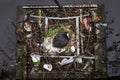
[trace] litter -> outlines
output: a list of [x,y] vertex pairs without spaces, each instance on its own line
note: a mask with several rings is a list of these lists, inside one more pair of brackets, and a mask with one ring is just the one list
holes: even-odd
[[30,55],[32,59],[33,63],[33,64],[38,66],[40,63],[40,55],[37,55],[33,53],[30,54],[32,55]]
[[31,33],[26,35],[27,38],[30,38],[34,35]]
[[73,46],[71,46],[71,52],[75,52],[75,47]]
[[96,23],[95,26],[99,28],[99,27],[103,26],[101,27],[107,27],[108,26],[107,23]]
[[91,21],[91,19],[89,18],[85,18],[83,19],[83,23],[85,26],[86,30],[92,31],[92,27],[90,26],[89,21]]
[[78,57],[75,61],[79,63],[82,63],[82,58]]
[[59,63],[61,66],[67,64],[72,63],[74,61],[73,57],[68,58],[70,59],[65,58],[61,60],[63,61],[59,62]]
[[28,23],[26,22],[24,25],[24,29],[28,32],[32,31],[32,26]]
[[52,69],[52,65],[50,64],[45,64],[44,63],[43,68],[49,71],[53,70]]

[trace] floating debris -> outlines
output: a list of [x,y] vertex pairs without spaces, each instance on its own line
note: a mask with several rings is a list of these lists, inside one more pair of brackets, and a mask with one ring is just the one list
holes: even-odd
[[71,52],[75,52],[75,47],[73,46],[71,46]]
[[61,65],[63,65],[71,63],[75,60],[73,59],[75,58],[71,57],[68,59],[64,58],[61,62],[58,63]]
[[34,35],[31,33],[26,35],[27,38],[30,38]]
[[30,55],[32,59],[33,63],[33,64],[38,66],[40,63],[40,55],[37,55],[33,53],[30,54],[32,55]]
[[89,23],[91,20],[91,18],[85,18],[83,19],[83,23],[85,26],[86,30],[92,31],[92,28]]
[[26,22],[24,25],[24,29],[29,32],[30,31],[32,31],[32,26],[28,23]]
[[76,62],[81,63],[82,63],[82,58],[78,57],[76,60]]
[[52,69],[52,65],[50,64],[45,64],[44,63],[43,68],[49,71],[53,70]]
[[96,23],[95,26],[99,28],[99,27],[103,26],[101,27],[107,27],[108,26],[107,23]]

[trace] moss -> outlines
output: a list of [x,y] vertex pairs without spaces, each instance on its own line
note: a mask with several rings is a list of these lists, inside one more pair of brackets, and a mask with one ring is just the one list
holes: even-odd
[[45,38],[48,37],[50,37],[57,33],[62,32],[67,32],[67,30],[61,25],[56,25],[52,28],[50,28],[45,36]]
[[34,65],[39,65],[41,63],[39,62],[33,62]]

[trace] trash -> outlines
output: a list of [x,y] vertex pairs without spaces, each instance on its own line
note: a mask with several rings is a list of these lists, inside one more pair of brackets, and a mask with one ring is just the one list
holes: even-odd
[[[69,59],[65,58],[61,60],[63,61],[59,62],[61,66],[62,65],[63,65],[71,63],[75,60],[73,59],[75,58],[71,57]],[[82,63],[82,57],[81,59],[80,57],[76,59],[75,61],[79,63]]]
[[73,46],[71,46],[70,50],[71,48],[71,52],[75,52],[75,47]]
[[82,58],[78,57],[75,61],[79,63],[82,63]]
[[89,23],[90,20],[91,22],[91,18],[84,18],[83,20],[83,24],[84,24],[86,29],[90,31],[92,31],[92,29]]
[[40,57],[42,56],[38,55],[37,55],[33,53],[30,54],[32,55],[30,55],[32,59],[33,63],[33,64],[38,66],[40,63]]
[[71,63],[74,61],[73,57],[68,58],[70,59],[65,58],[61,60],[63,61],[59,62],[60,65],[63,65]]
[[48,37],[44,39],[43,46],[47,49],[49,50],[51,45],[50,46],[51,42],[51,38],[49,37]]
[[49,54],[53,55],[57,55],[54,53],[60,50],[60,49],[53,46],[52,41],[52,37],[48,37],[44,40],[43,45],[43,47],[45,47],[49,53]]
[[25,22],[24,27],[24,29],[28,32],[32,31],[32,27],[29,23]]
[[27,38],[30,38],[34,35],[31,33],[26,35]]
[[45,64],[44,63],[43,68],[49,71],[53,70],[52,69],[52,65],[50,64]]
[[104,26],[102,27],[107,27],[107,23],[96,23],[95,26],[99,28],[99,27]]
[[43,47],[43,44],[39,45],[42,47]]

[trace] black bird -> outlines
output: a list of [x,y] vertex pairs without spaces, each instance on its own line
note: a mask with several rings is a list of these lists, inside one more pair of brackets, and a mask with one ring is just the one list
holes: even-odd
[[70,35],[66,32],[60,32],[57,34],[56,35],[53,40],[53,46],[58,48],[62,48],[66,46],[68,43],[70,39],[69,36]]

